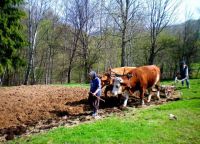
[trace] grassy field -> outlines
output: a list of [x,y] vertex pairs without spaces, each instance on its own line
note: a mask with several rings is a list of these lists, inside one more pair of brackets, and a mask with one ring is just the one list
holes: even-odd
[[72,87],[78,87],[89,88],[89,84],[81,84],[73,83],[67,84],[69,83],[65,84],[52,84],[55,85],[61,86]]
[[[137,109],[131,108],[127,111],[126,111],[124,116],[120,117],[114,115],[110,117],[90,123],[84,124],[71,128],[61,127],[42,134],[37,134],[29,137],[17,139],[18,140],[7,142],[10,144],[14,143],[25,144],[91,144],[103,144],[101,143],[110,144],[173,144],[200,144],[200,80],[190,80],[191,88],[189,89],[180,86],[180,83],[178,86],[183,94],[182,100],[168,103],[158,106],[153,106],[146,109]],[[177,116],[177,120],[169,120],[169,114],[173,114]]]

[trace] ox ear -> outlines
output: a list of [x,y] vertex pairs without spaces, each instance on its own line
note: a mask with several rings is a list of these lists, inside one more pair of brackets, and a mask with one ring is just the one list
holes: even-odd
[[133,77],[133,75],[129,73],[127,75],[128,80],[129,79],[132,77]]

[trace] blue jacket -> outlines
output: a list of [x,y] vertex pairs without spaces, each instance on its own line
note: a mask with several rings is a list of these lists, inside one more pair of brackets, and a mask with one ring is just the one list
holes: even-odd
[[90,92],[94,93],[97,89],[99,89],[98,94],[97,92],[96,96],[101,96],[101,81],[95,74],[94,78],[90,81]]

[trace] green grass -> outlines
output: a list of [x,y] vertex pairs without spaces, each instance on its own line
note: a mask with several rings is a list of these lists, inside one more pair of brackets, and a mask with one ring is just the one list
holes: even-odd
[[[95,122],[84,124],[71,128],[61,127],[42,134],[36,134],[29,137],[17,139],[9,142],[10,144],[14,143],[25,144],[78,144],[103,144],[101,143],[110,144],[119,144],[117,143],[126,144],[200,144],[200,80],[190,80],[191,85],[190,89],[180,87],[180,83],[178,86],[181,90],[183,94],[182,99],[183,100],[171,102],[158,106],[153,106],[147,109],[138,109],[130,108],[130,111],[124,112],[125,116],[120,117],[113,114],[113,116]],[[178,120],[169,120],[169,114],[172,114],[176,115]]]
[[65,84],[52,84],[55,85],[60,86],[73,87],[78,87],[89,88],[89,84],[83,84],[85,83],[80,84],[76,83],[68,83],[70,84],[67,83]]

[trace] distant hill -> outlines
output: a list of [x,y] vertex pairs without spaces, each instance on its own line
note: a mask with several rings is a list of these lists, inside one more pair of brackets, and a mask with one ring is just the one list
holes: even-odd
[[173,34],[177,34],[179,32],[183,31],[185,26],[187,25],[187,28],[195,30],[193,29],[200,29],[200,19],[198,20],[189,20],[183,23],[175,25],[171,25],[166,27],[165,30]]

